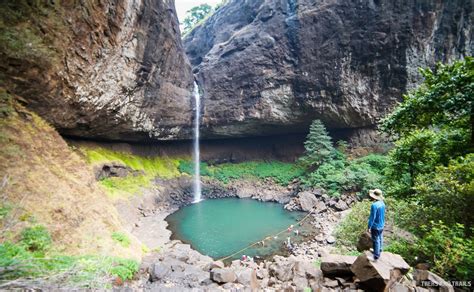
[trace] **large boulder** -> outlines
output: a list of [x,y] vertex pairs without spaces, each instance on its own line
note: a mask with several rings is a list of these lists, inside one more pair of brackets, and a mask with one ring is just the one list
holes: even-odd
[[355,261],[357,257],[355,256],[346,256],[342,255],[328,254],[330,255],[323,256],[321,260],[321,269],[324,275],[328,277],[343,276],[353,275],[351,268],[352,265]]
[[369,250],[372,246],[373,245],[371,236],[369,232],[364,232],[360,234],[356,247],[359,252],[361,252]]
[[230,268],[215,268],[211,270],[211,279],[215,282],[223,284],[224,283],[232,283],[236,281],[237,280],[237,276],[234,270]]
[[249,268],[241,268],[236,271],[237,278],[237,282],[243,285],[252,289],[257,289],[260,287],[259,286],[255,269]]
[[295,265],[296,265],[296,261],[294,257],[287,258],[280,256],[274,256],[273,261],[269,266],[269,271],[271,275],[275,277],[279,280],[285,282],[290,280],[293,278]]
[[312,120],[319,118],[330,128],[350,128],[359,141],[374,141],[372,128],[377,120],[399,101],[406,90],[416,85],[421,78],[417,68],[443,61],[473,54],[472,38],[473,34],[472,6],[466,1],[425,1],[422,6],[417,0],[410,0],[401,5],[392,0],[369,1],[357,1],[335,0],[328,1],[298,0],[285,1],[265,0],[242,1],[232,0],[220,8],[202,24],[198,26],[184,38],[185,48],[203,90],[203,137],[220,137],[298,133],[306,132]]
[[387,252],[382,252],[380,258],[375,261],[372,254],[369,250],[358,256],[352,265],[351,270],[360,281],[361,284],[367,289],[375,291],[384,291],[385,287],[390,287],[390,284],[398,280],[407,273],[410,267],[403,259],[401,256]]
[[307,191],[306,191],[299,193],[298,196],[299,203],[301,207],[301,210],[308,212],[312,210],[318,202],[318,200],[315,195]]

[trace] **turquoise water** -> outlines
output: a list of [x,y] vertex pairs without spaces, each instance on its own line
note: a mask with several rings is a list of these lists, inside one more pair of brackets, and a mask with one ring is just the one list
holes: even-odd
[[[191,244],[193,248],[206,255],[216,258],[224,257],[236,252],[252,243],[262,240],[269,236],[286,229],[291,225],[296,225],[297,221],[303,218],[306,213],[298,212],[290,212],[284,209],[281,204],[266,202],[261,202],[250,199],[224,198],[226,199],[209,199],[182,208],[166,218],[169,224],[169,228],[173,233],[172,238]],[[266,240],[265,245],[248,250],[234,256],[233,258],[240,258],[242,254],[253,256],[257,255],[263,257],[270,255],[282,250],[288,236],[293,241],[302,240],[307,233],[304,226],[295,226],[292,232],[286,231],[276,239]],[[294,231],[298,229],[298,236]]]

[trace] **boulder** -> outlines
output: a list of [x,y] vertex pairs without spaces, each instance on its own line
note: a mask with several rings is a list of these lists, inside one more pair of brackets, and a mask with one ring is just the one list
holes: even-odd
[[318,200],[315,195],[309,192],[305,191],[298,194],[299,203],[301,207],[301,210],[308,212],[311,211],[318,201]]
[[252,289],[258,289],[259,285],[257,279],[256,271],[254,269],[250,268],[243,268],[237,271],[236,272],[237,278],[237,282],[243,285]]
[[369,250],[372,246],[372,241],[370,233],[366,232],[363,232],[359,237],[358,241],[356,246],[358,251],[361,252]]
[[351,266],[355,261],[357,257],[355,256],[349,256],[329,254],[323,257],[321,261],[321,269],[325,277],[326,276],[332,277],[337,276],[348,276],[353,275],[351,268]]
[[367,289],[375,291],[383,291],[391,283],[400,279],[403,275],[407,273],[410,267],[403,259],[401,256],[387,252],[383,252],[378,260],[374,260],[372,253],[368,251],[366,251],[355,260],[351,267],[351,270],[360,281],[361,284]]
[[440,290],[438,291],[447,292],[454,292],[454,289],[452,285],[443,279],[439,276],[427,270],[424,270],[416,269],[414,273],[414,278],[416,281],[418,286],[432,287],[436,287]]
[[314,207],[317,213],[321,213],[327,210],[327,208],[326,204],[322,201],[318,201],[315,206],[316,207]]
[[271,275],[275,276],[278,280],[283,281],[288,281],[292,279],[294,274],[293,271],[296,263],[293,257],[287,258],[279,256],[275,256],[274,258],[274,262],[269,265],[269,271]]
[[334,206],[335,209],[339,211],[343,211],[348,209],[349,207],[347,203],[343,200],[339,200]]
[[214,282],[221,283],[232,283],[236,281],[237,280],[237,276],[233,269],[229,268],[215,268],[211,270],[211,278]]
[[150,273],[150,279],[152,282],[162,280],[172,272],[171,270],[171,266],[165,263],[161,262],[159,263],[157,263],[153,264]]
[[215,261],[211,263],[210,266],[210,270],[211,270],[215,268],[224,268],[225,266],[223,262],[221,261]]
[[333,236],[328,236],[326,240],[328,244],[334,244],[336,241],[335,237]]

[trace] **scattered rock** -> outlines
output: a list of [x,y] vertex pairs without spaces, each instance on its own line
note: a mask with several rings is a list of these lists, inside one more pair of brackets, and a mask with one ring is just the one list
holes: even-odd
[[436,287],[440,290],[438,291],[447,292],[453,292],[454,290],[453,286],[439,276],[427,270],[424,270],[416,269],[414,273],[414,278],[419,286],[428,286],[425,282],[429,281],[434,286],[432,287]]
[[163,279],[171,273],[171,268],[169,265],[162,263],[156,263],[152,265],[152,268],[150,272],[150,279],[153,283],[153,281],[158,281]]
[[301,207],[301,210],[308,212],[311,211],[318,201],[315,195],[307,191],[305,191],[300,193],[299,192],[298,197],[299,203]]
[[237,282],[243,285],[252,289],[258,289],[259,285],[257,279],[256,271],[254,269],[248,268],[244,268],[242,269],[241,269],[236,272],[237,276]]
[[339,211],[343,211],[348,209],[349,207],[347,203],[343,200],[339,200],[334,206],[335,209]]
[[359,252],[361,252],[369,250],[372,246],[372,241],[370,233],[366,232],[363,232],[359,237],[356,247]]
[[357,257],[355,256],[349,256],[339,255],[329,254],[331,255],[324,256],[321,261],[321,269],[325,277],[326,276],[331,276],[329,277],[340,276],[353,275],[351,268],[352,265],[355,261]]
[[236,281],[237,277],[233,269],[229,268],[216,268],[212,270],[211,271],[211,279],[216,282],[219,283],[232,283]]
[[364,286],[368,289],[376,291],[383,291],[389,283],[397,280],[407,273],[410,267],[403,259],[401,256],[387,252],[383,252],[378,260],[375,261],[371,252],[367,251],[359,256],[351,266],[351,270]]
[[225,266],[223,262],[221,261],[215,261],[210,264],[210,268],[209,269],[211,270],[215,268],[224,268]]
[[333,236],[328,236],[326,240],[328,244],[334,244],[336,241],[335,237]]
[[275,261],[269,266],[269,271],[271,275],[275,276],[278,280],[283,281],[288,281],[292,279],[293,277],[293,271],[295,264],[294,258],[290,257],[291,258],[280,257],[282,256],[274,256],[273,260]]

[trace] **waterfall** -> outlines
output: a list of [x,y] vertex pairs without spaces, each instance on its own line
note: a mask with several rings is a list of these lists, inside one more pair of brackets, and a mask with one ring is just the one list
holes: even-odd
[[194,124],[193,143],[193,148],[194,170],[193,186],[194,200],[195,203],[201,201],[201,191],[200,170],[200,151],[199,138],[200,134],[199,132],[200,128],[199,123],[200,125],[200,97],[199,88],[196,82],[194,84],[194,88],[195,110]]

